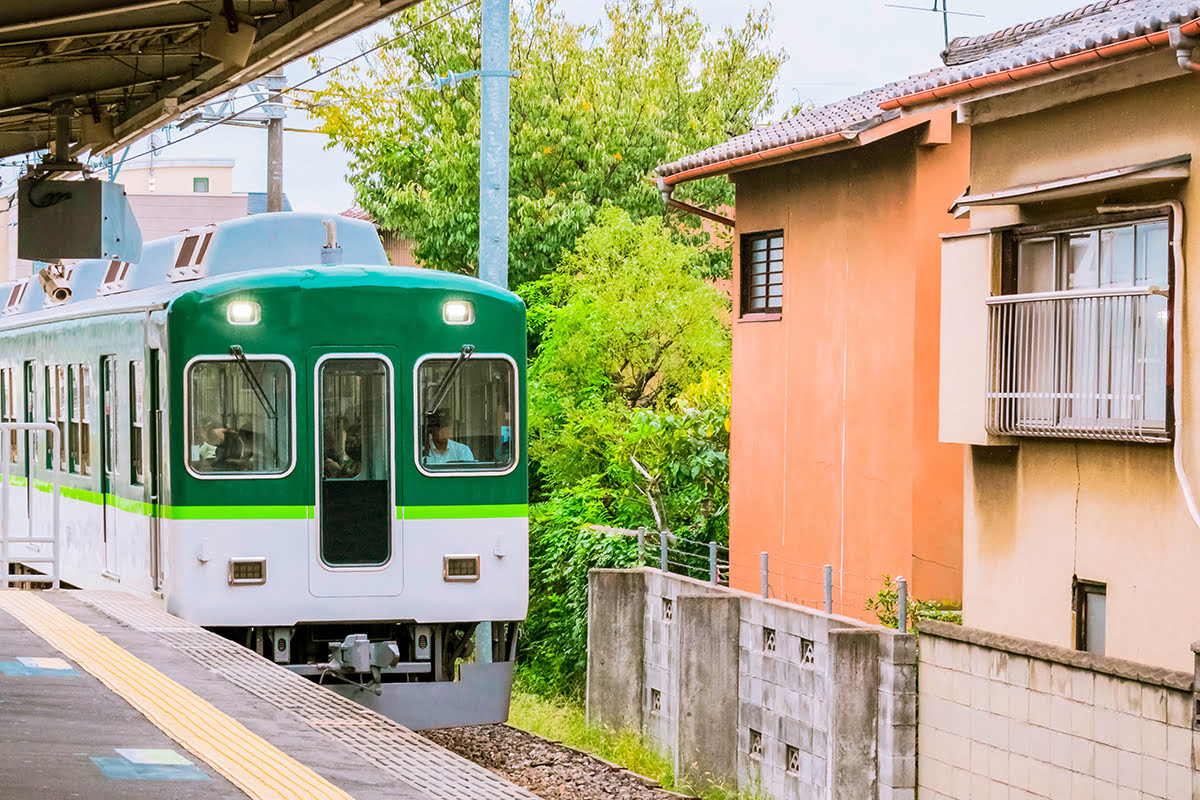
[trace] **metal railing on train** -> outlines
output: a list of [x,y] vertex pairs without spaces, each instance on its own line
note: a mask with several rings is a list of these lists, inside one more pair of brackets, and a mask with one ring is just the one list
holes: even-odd
[[[52,423],[28,423],[0,422],[0,441],[5,445],[0,451],[0,589],[9,588],[13,583],[34,584],[49,584],[52,589],[60,589],[61,538],[60,523],[61,487],[57,471],[51,471],[51,482],[45,487],[36,485],[32,477],[21,477],[27,490],[27,498],[24,515],[13,514],[10,492],[14,484],[12,471],[14,450],[9,444],[12,433],[25,433],[28,457],[32,460],[32,452],[38,449],[35,442],[36,433],[49,435],[50,453],[59,452],[59,429]],[[36,498],[47,488],[51,495],[51,514],[50,535],[37,535],[38,512]],[[10,574],[11,564],[48,566],[48,572],[41,574]],[[25,516],[25,535],[12,535],[17,516]],[[26,552],[14,553],[12,545],[25,545]],[[43,545],[50,545],[50,555],[45,554]]]
[[1170,441],[1167,425],[1167,353],[1170,322],[1166,295],[1156,287],[1141,287],[1006,295],[988,298],[988,369],[986,429],[996,435],[1084,438],[1123,441],[1156,442]]
[[[859,616],[878,589],[872,578],[834,569],[831,564],[815,565],[761,552],[755,563],[732,561],[729,547],[713,541],[706,542],[681,536],[670,531],[659,531],[645,528],[629,529],[589,524],[589,529],[605,534],[637,538],[637,565],[655,567],[666,573],[679,574],[721,586],[729,586],[732,572],[737,569],[742,575],[740,582],[744,585],[757,573],[761,597],[817,609],[826,613]],[[908,613],[907,580],[898,576],[895,580],[897,629],[906,630]]]

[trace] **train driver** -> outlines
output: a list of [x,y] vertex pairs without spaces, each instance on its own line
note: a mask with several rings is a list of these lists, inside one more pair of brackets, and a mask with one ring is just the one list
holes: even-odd
[[357,459],[353,458],[348,449],[348,427],[343,418],[331,418],[326,420],[323,473],[326,478],[349,479],[357,477],[361,471],[361,462]]
[[449,438],[453,432],[453,421],[449,412],[444,408],[431,415],[429,425],[430,439],[424,460],[426,464],[443,464],[459,462],[474,462],[475,458],[470,448],[466,445]]

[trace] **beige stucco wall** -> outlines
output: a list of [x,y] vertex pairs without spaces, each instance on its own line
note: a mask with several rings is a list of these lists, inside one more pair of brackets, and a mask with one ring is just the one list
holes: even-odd
[[[966,458],[964,541],[964,616],[968,625],[1066,646],[1072,646],[1071,577],[1107,582],[1107,655],[1181,669],[1192,669],[1188,643],[1200,638],[1200,604],[1195,602],[1195,570],[1200,561],[1200,529],[1189,517],[1172,465],[1171,446],[1022,439],[1015,448],[972,447]],[[1200,152],[1200,77],[1186,76],[972,128],[971,192],[983,192]],[[1185,257],[1195,277],[1200,266],[1200,184],[1190,181],[1040,208],[1025,206],[1021,212],[1027,221],[1069,218],[1093,211],[1099,202],[1180,199],[1186,204]],[[1200,387],[1195,385],[1198,329],[1185,315],[1183,347],[1176,346],[1176,358],[1183,358],[1183,432],[1178,441],[1194,478],[1200,479]],[[1200,276],[1185,286],[1185,308],[1200,308]],[[979,404],[960,413],[982,417],[985,408]]]
[[[222,195],[233,195],[233,160],[201,159],[159,159],[154,162],[152,171],[149,161],[139,161],[126,164],[118,174],[117,179],[129,194],[143,194],[152,192],[158,194],[193,194],[193,178],[209,178],[209,194]],[[151,170],[154,177],[154,188],[150,187]]]

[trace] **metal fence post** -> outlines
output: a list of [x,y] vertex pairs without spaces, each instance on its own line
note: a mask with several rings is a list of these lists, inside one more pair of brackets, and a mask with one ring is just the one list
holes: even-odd
[[768,551],[761,551],[761,595],[764,599],[769,597],[769,585],[768,578],[769,574],[768,559]]
[[639,567],[645,564],[645,526],[640,526],[637,530],[637,563]]
[[824,567],[824,582],[825,604],[825,611],[828,615],[833,613],[832,571],[832,566],[827,563]]
[[660,570],[665,573],[668,572],[668,552],[667,531],[659,531],[660,547]]
[[897,577],[896,581],[897,587],[897,629],[903,631],[907,631],[907,605],[908,601],[906,580],[902,577]]
[[717,545],[715,541],[709,541],[709,561],[710,583],[715,585],[719,582],[718,578],[717,555]]

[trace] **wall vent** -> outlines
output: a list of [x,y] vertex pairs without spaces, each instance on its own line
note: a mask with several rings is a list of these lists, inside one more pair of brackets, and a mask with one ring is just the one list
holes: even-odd
[[108,266],[103,281],[97,291],[97,295],[104,296],[126,291],[128,287],[128,278],[132,263],[113,259]]
[[167,274],[167,280],[173,282],[193,280],[206,276],[205,259],[214,231],[210,230],[203,234],[193,234],[184,237],[180,242],[173,268]]
[[2,313],[5,315],[19,313],[23,304],[26,293],[33,278],[27,278],[14,284]]

